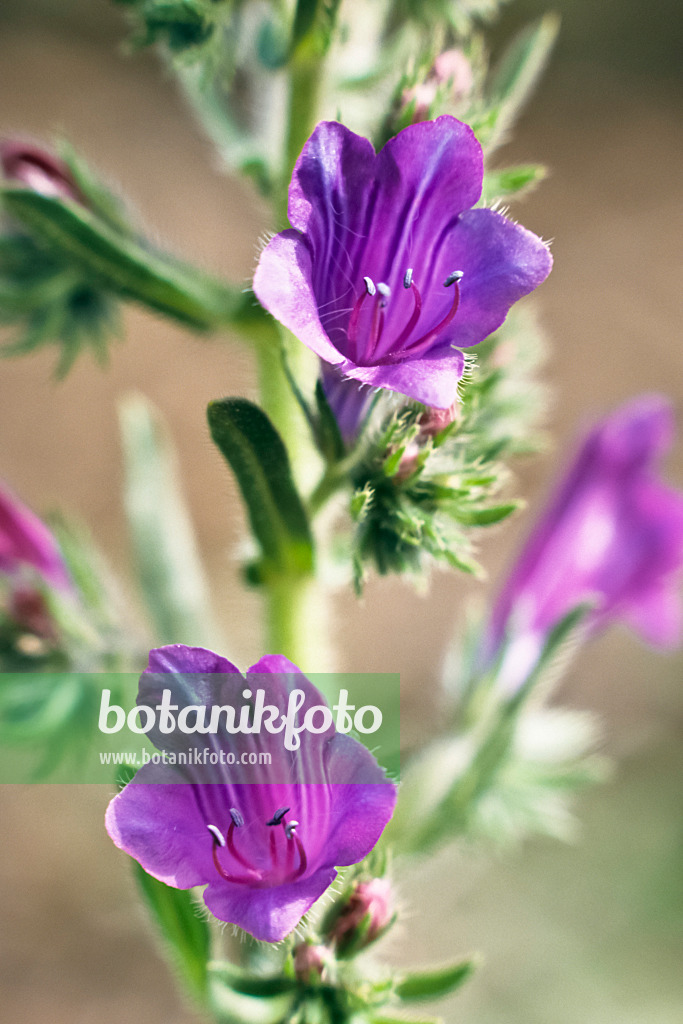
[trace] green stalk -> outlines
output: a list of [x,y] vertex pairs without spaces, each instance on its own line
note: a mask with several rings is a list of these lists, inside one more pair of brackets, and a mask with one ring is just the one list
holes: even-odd
[[[305,671],[324,672],[332,667],[328,638],[326,603],[314,576],[301,575],[267,580],[264,585],[266,609],[265,635],[268,653],[284,654]],[[310,364],[310,355],[298,339],[286,331],[282,331],[281,348],[266,339],[258,345],[258,372],[261,404],[282,436],[288,451],[296,484],[306,489],[315,460],[303,414],[286,376],[283,355],[294,378],[301,380]],[[291,59],[287,128],[284,152],[282,182],[275,215],[279,226],[287,226],[287,191],[294,164],[316,121],[321,67],[320,61],[304,39]]]

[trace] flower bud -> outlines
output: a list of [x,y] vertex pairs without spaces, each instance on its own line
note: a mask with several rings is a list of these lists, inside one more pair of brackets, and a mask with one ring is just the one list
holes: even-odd
[[430,407],[426,408],[419,421],[420,433],[420,438],[423,439],[436,436],[452,423],[460,418],[460,401],[456,401],[445,409]]
[[306,942],[301,942],[294,950],[294,968],[297,980],[305,984],[310,984],[321,978],[326,968],[330,955],[329,950],[324,945],[316,945]]
[[57,630],[44,595],[37,589],[25,586],[20,586],[12,592],[9,599],[8,610],[9,616],[18,627],[35,637],[51,642],[57,640]]
[[70,591],[72,587],[69,572],[56,540],[43,522],[0,483],[0,573],[16,580],[27,569],[32,570],[50,586],[59,591]]
[[3,177],[8,181],[22,186],[46,197],[82,201],[80,191],[66,163],[50,152],[30,143],[14,139],[0,141],[0,165]]
[[390,881],[385,878],[373,878],[368,881],[357,883],[345,906],[341,910],[330,930],[330,937],[336,944],[338,952],[343,956],[358,952],[373,942],[385,932],[394,920],[393,894]]
[[473,81],[472,69],[469,61],[460,49],[451,49],[438,55],[425,80],[404,91],[402,99],[404,107],[414,103],[413,123],[427,120],[440,111],[433,111],[432,107],[439,97],[446,98],[452,103],[456,103],[466,97],[472,89]]

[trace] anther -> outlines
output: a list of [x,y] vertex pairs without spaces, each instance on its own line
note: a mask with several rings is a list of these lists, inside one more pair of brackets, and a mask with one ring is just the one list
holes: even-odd
[[404,288],[409,289],[412,283],[413,273],[413,268],[408,268],[405,273],[403,282]]
[[215,842],[221,847],[225,847],[226,842],[223,836],[218,827],[212,824],[208,824],[207,827],[213,837]]
[[377,290],[382,297],[382,301],[380,303],[381,306],[386,306],[386,303],[389,298],[391,294],[391,290],[389,286],[382,282],[377,283]]
[[365,284],[367,295],[373,296],[376,292],[376,288],[374,283],[368,275],[363,278]]
[[462,271],[454,271],[445,280],[444,287],[454,286],[454,293],[451,307],[442,320],[429,331],[401,351],[395,346],[395,354],[399,359],[408,356],[414,357],[428,350],[441,333],[453,320],[459,308],[460,296],[459,282],[464,275]]
[[294,837],[296,830],[300,822],[293,820],[284,825],[284,829],[285,833],[287,839],[290,840]]
[[233,825],[238,828],[244,826],[244,819],[241,813],[235,808],[230,808],[229,812]]
[[280,824],[283,820],[285,816],[289,811],[291,807],[280,807],[275,812],[270,820],[266,822],[266,825],[271,826],[276,826]]

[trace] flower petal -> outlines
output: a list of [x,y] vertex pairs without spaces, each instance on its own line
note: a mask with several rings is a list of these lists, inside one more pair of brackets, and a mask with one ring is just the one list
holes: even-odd
[[[446,114],[434,120],[409,126],[389,141],[377,156],[375,176],[379,189],[364,255],[367,268],[362,271],[388,283],[398,294],[407,268],[412,267],[417,281],[422,281],[445,223],[456,219],[476,203],[481,193],[483,173],[482,150],[469,126]],[[452,265],[443,277],[459,267]]]
[[281,940],[295,928],[301,918],[325,891],[337,875],[333,868],[324,867],[307,877],[291,883],[265,888],[254,888],[228,883],[212,884],[205,890],[204,899],[208,908],[218,919],[235,924],[262,941],[276,942]]
[[[462,214],[442,243],[423,289],[432,302],[424,310],[425,322],[442,314],[451,299],[444,293],[443,282],[453,270],[464,272],[460,287],[460,302],[457,314],[441,338],[464,349],[481,341],[502,325],[511,306],[519,299],[532,291],[546,279],[552,267],[552,257],[546,245],[533,233],[489,209],[473,209]],[[437,300],[442,304],[438,309],[434,304]]]
[[307,243],[297,231],[289,230],[276,235],[269,243],[261,255],[253,280],[253,289],[257,298],[270,313],[322,359],[334,365],[343,361],[343,357],[332,344],[322,325],[313,288],[311,254]]
[[458,384],[463,374],[465,358],[461,351],[447,346],[427,353],[421,358],[394,364],[360,367],[345,364],[344,370],[348,376],[360,382],[376,387],[383,387],[406,395],[427,405],[442,409],[450,407],[458,398]]
[[[193,787],[189,785],[146,784],[146,779],[155,780],[159,778],[159,767],[150,765],[141,769],[136,776],[136,783],[127,785],[109,804],[105,818],[106,829],[115,844],[138,861],[149,874],[171,886],[182,889],[206,883],[214,877],[216,872],[212,859],[212,841],[203,816],[199,809]],[[174,774],[166,768],[169,778]]]

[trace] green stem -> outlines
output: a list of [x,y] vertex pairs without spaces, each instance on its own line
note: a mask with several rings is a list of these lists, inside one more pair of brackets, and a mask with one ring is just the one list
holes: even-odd
[[[332,667],[327,638],[326,603],[314,578],[294,576],[270,580],[265,584],[267,645],[270,653],[283,653],[305,671],[326,671]],[[282,348],[265,339],[258,347],[258,368],[261,403],[283,438],[290,456],[294,478],[300,486],[305,485],[315,463],[303,414],[287,378],[283,363],[284,356],[293,375],[299,381],[305,375],[308,352],[301,343],[288,332],[282,331]],[[290,66],[290,86],[287,127],[282,172],[282,182],[276,213],[280,227],[287,224],[287,191],[294,164],[315,123],[321,74],[320,62],[303,45],[293,56]]]
[[294,166],[305,143],[312,132],[316,123],[322,75],[322,61],[311,52],[309,45],[303,42],[293,56],[290,65],[290,88],[288,104],[288,127],[285,141],[284,160],[282,171],[282,181],[278,206],[278,222],[280,227],[288,227],[287,209],[289,184]]

